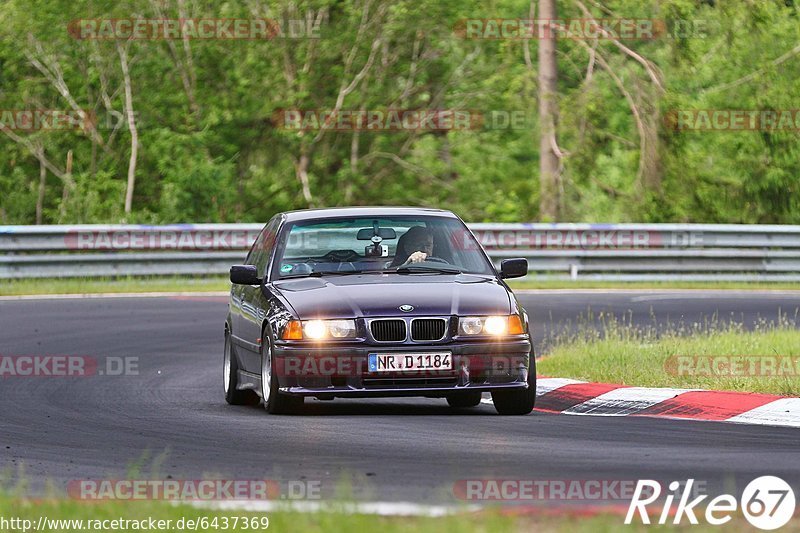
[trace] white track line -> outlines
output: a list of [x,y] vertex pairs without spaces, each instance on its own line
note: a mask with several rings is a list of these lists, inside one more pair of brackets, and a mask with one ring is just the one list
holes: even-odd
[[364,514],[386,516],[414,516],[437,517],[477,511],[482,508],[474,505],[453,506],[437,505],[425,505],[408,502],[330,502],[297,500],[299,501],[241,500],[230,500],[226,501],[197,501],[188,503],[195,507],[227,511],[225,510],[256,512],[270,512],[289,511],[306,513],[313,512],[338,512],[346,514]]
[[204,297],[215,296],[224,297],[229,295],[229,292],[215,291],[208,291],[206,292],[168,292],[122,293],[97,293],[75,294],[35,295],[0,296],[0,301],[57,300],[86,299],[115,298],[156,298],[179,297]]
[[[729,299],[752,299],[759,291],[754,291],[750,292],[746,290],[741,292],[738,291],[720,294],[718,293],[703,293],[697,294],[690,292],[675,294],[661,294],[655,293],[650,295],[636,296],[631,298],[631,302],[639,302],[637,303],[653,301],[679,300],[688,298],[699,299],[704,299],[710,296],[717,296]],[[773,292],[767,295],[772,299],[796,299],[800,296],[800,292],[784,291],[779,292]]]
[[512,290],[515,294],[544,295],[553,295],[564,294],[569,295],[592,294],[657,294],[691,295],[693,294],[706,296],[713,295],[726,296],[744,292],[749,298],[761,292],[770,296],[781,295],[786,295],[790,297],[800,296],[800,290],[791,289],[791,290],[759,288],[714,289],[688,288],[679,289],[659,288],[607,288],[543,289],[515,289],[512,285]]

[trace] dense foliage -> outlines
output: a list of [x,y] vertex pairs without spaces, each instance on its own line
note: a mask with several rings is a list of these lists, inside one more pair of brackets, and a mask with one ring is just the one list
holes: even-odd
[[[437,206],[455,210],[469,221],[531,221],[540,219],[537,111],[537,40],[464,38],[457,30],[462,19],[535,18],[535,0],[325,0],[296,2],[181,0],[3,0],[0,11],[0,110],[85,109],[96,115],[95,127],[32,131],[0,130],[0,224],[125,222],[136,223],[264,221],[275,211],[315,206],[384,204]],[[790,0],[557,0],[559,18],[620,17],[664,20],[670,28],[682,21],[704,21],[696,32],[626,41],[562,39],[557,42],[559,115],[556,138],[561,157],[559,221],[604,221],[800,223],[800,148],[797,131],[676,131],[665,121],[676,109],[787,110],[799,108],[800,13]],[[115,40],[76,39],[71,20],[142,18],[262,18],[310,21],[310,36],[267,39]],[[487,117],[522,116],[516,127],[505,127],[499,119],[468,131],[300,131],[279,127],[280,110],[329,110],[338,107],[343,110],[430,109],[478,110]],[[124,208],[129,168],[135,181],[129,212]],[[139,139],[132,167],[132,138]],[[128,104],[136,127],[129,128]]]

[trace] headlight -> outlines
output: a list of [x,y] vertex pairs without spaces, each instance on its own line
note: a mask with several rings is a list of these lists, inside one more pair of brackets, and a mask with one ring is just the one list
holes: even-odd
[[464,317],[459,318],[459,334],[467,336],[485,335],[496,337],[510,335],[518,335],[525,334],[520,317],[516,315],[509,316]]
[[329,320],[327,324],[328,331],[331,336],[335,338],[348,338],[355,337],[356,330],[355,329],[355,322],[352,320]]
[[327,329],[326,325],[323,321],[319,320],[311,320],[303,323],[303,334],[305,338],[316,339],[320,339],[324,338],[327,334]]
[[460,319],[460,327],[461,333],[468,335],[476,335],[480,334],[483,330],[483,319],[479,317],[466,317]]
[[288,323],[285,328],[282,337],[285,340],[322,340],[330,338],[338,339],[347,338],[356,338],[355,320],[317,320],[301,321],[293,320]]
[[508,317],[490,316],[485,319],[483,326],[484,332],[488,334],[498,336],[506,334],[508,330]]

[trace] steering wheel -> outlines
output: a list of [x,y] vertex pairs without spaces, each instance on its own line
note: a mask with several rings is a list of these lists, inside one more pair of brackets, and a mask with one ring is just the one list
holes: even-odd
[[427,256],[424,261],[427,261],[441,263],[450,264],[448,261],[438,257],[432,256]]
[[360,258],[360,255],[356,252],[352,250],[332,250],[323,256],[322,258],[324,262],[351,262],[356,260]]

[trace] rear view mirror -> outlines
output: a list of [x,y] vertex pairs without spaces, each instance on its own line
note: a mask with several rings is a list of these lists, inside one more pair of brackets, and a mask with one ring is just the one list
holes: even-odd
[[258,278],[256,266],[250,265],[235,265],[230,268],[230,280],[233,284],[242,285],[260,285],[262,280]]
[[[395,230],[391,228],[378,228],[377,234],[382,240],[387,239],[391,240],[397,238]],[[372,240],[373,236],[375,236],[375,230],[372,228],[363,228],[358,231],[357,236],[357,240]]]
[[506,259],[501,262],[501,278],[507,279],[526,276],[528,272],[528,261],[524,258],[514,258],[512,259]]

